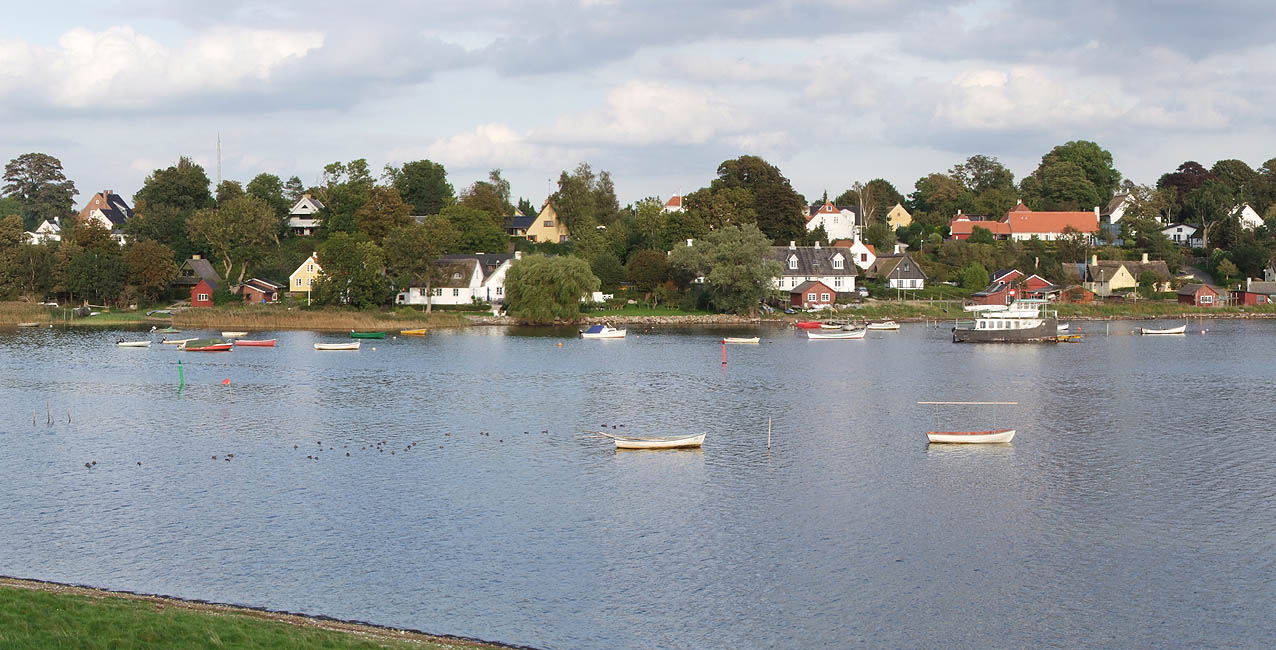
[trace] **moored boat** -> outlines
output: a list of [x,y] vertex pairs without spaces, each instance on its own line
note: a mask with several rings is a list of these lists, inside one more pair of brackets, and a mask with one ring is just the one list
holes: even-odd
[[1016,433],[1015,429],[998,429],[1000,430],[977,431],[927,431],[928,442],[935,443],[968,444],[982,444],[1007,443],[1011,441]]
[[820,323],[820,329],[829,330],[838,330],[843,329],[849,325],[849,323],[833,321],[825,321]]
[[597,432],[606,437],[612,439],[617,449],[669,449],[698,448],[702,447],[706,434],[695,434],[682,436],[656,437],[623,436],[604,432]]
[[1008,305],[970,305],[964,309],[975,314],[974,321],[959,322],[952,330],[953,342],[1000,342],[1004,343],[1055,342],[1058,334],[1057,318],[1053,312],[1043,313],[1044,301],[1035,299],[1019,299]]
[[188,338],[182,339],[167,339],[166,337],[161,339],[161,344],[172,345],[181,345],[191,341],[197,340],[197,337]]
[[351,330],[350,335],[351,338],[364,339],[383,339],[387,336],[385,331],[359,331]]
[[821,331],[808,330],[806,333],[807,338],[811,340],[857,340],[864,339],[867,332],[867,329],[855,329],[855,330]]
[[819,321],[795,321],[793,325],[797,328],[802,329],[820,329],[823,324]]
[[579,332],[582,339],[597,339],[624,338],[627,332],[627,329],[618,329],[613,327],[609,324],[597,324]]
[[399,334],[405,336],[424,336],[428,330],[425,328],[419,328],[417,329],[400,330]]
[[1186,330],[1186,324],[1177,327],[1161,329],[1145,328],[1140,328],[1140,333],[1143,335],[1170,335],[1185,334]]
[[247,336],[248,333],[245,331],[223,331],[221,333],[222,337],[229,338]]
[[892,320],[884,320],[886,321],[871,322],[867,324],[867,330],[882,331],[900,330],[900,325]]
[[237,347],[241,347],[245,346],[250,347],[274,347],[276,343],[276,339],[260,340],[249,340],[239,339],[234,341],[234,345]]
[[756,344],[760,342],[760,337],[725,337],[721,340],[726,344]]
[[31,328],[40,326],[40,322],[21,322],[16,324],[17,327],[24,328]]
[[359,341],[353,341],[355,342],[343,343],[314,343],[314,350],[328,350],[332,351],[349,350],[359,350],[361,342]]
[[152,331],[155,333],[167,334],[168,333],[180,333],[182,330],[170,326],[162,329],[153,329]]
[[135,347],[142,348],[149,347],[151,343],[151,340],[137,341],[131,341],[119,340],[116,344],[120,347]]
[[233,348],[233,343],[220,338],[191,339],[178,347],[185,351],[229,351]]

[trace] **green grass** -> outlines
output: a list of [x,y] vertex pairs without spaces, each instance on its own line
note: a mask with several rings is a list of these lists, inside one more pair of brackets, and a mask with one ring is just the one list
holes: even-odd
[[83,649],[87,650],[182,649],[252,650],[273,648],[342,650],[347,649],[396,649],[491,648],[496,646],[439,639],[435,641],[393,639],[389,630],[371,629],[365,634],[318,628],[265,619],[270,614],[209,611],[210,607],[176,601],[161,601],[116,595],[94,596],[51,592],[41,589],[0,587],[0,646],[9,650]]

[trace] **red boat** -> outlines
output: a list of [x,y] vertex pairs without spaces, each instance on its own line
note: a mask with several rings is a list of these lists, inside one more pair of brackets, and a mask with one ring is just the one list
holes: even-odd
[[262,340],[249,340],[237,339],[233,342],[236,347],[244,346],[267,347],[274,347],[276,343],[276,339]]
[[193,339],[179,346],[183,351],[229,351],[233,348],[233,343],[219,338],[212,338],[208,339]]
[[822,324],[820,321],[795,321],[793,325],[797,328],[806,329],[817,329],[821,328]]

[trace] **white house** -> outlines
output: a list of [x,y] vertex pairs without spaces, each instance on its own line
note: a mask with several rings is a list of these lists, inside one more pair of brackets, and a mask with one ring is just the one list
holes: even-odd
[[57,223],[49,220],[45,220],[33,231],[25,232],[27,243],[34,244],[38,244],[53,241],[60,241],[61,237],[61,230]]
[[1173,223],[1161,229],[1161,233],[1178,245],[1188,247],[1199,247],[1203,246],[1198,227],[1189,224],[1179,223]]
[[810,211],[807,217],[806,228],[808,232],[813,231],[822,225],[830,241],[845,239],[858,240],[860,236],[859,228],[856,223],[856,216],[854,212],[848,209],[839,209],[830,201],[826,201],[823,205]]
[[[429,304],[442,305],[471,304],[477,302],[504,303],[504,283],[507,271],[512,263],[521,258],[521,251],[513,254],[469,254],[447,255],[436,261],[436,267],[442,277],[436,286],[430,287],[434,297],[428,299]],[[396,304],[423,305],[427,304],[427,293],[425,287],[411,287],[397,294]]]
[[1114,196],[1109,202],[1101,215],[1101,222],[1108,224],[1117,224],[1121,219],[1125,211],[1131,202],[1130,193],[1126,192]]
[[1233,214],[1237,216],[1242,227],[1248,230],[1253,230],[1264,224],[1262,217],[1247,203],[1233,209]]
[[112,238],[120,245],[124,245],[128,239],[123,233],[122,229],[125,222],[133,217],[134,213],[122,197],[111,190],[105,190],[94,195],[79,213],[79,223],[86,223],[94,220],[111,233]]
[[855,291],[855,281],[857,274],[856,265],[852,262],[850,249],[845,247],[821,247],[818,243],[811,247],[797,246],[791,241],[788,247],[772,246],[768,258],[781,263],[781,275],[773,283],[774,288],[788,292],[807,281],[819,281],[840,294],[849,293]]
[[319,220],[315,215],[323,208],[323,204],[309,194],[304,194],[290,210],[289,223],[290,232],[294,235],[307,236],[312,234],[319,224]]

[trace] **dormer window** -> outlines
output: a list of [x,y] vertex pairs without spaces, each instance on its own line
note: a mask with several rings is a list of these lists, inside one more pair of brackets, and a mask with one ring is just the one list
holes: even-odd
[[796,256],[790,256],[789,261],[789,270],[796,270],[798,267],[798,260]]
[[843,260],[840,255],[833,258],[832,263],[832,267],[836,270],[840,270],[844,269]]
[[459,272],[453,274],[453,280],[460,280],[462,276]]

